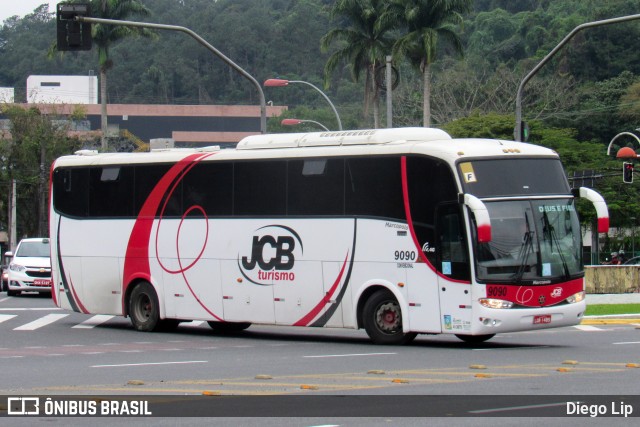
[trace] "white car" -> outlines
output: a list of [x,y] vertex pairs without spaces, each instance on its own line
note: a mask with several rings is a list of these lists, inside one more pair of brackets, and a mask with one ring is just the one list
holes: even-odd
[[8,270],[8,283],[7,296],[13,296],[17,295],[24,291],[33,291],[43,293],[51,293],[51,275],[50,246],[48,238],[28,238],[20,241],[16,249],[15,254],[10,252],[5,255],[12,257]]

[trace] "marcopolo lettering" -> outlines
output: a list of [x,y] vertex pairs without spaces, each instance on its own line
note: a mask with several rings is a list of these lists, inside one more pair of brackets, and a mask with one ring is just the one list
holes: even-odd
[[302,254],[302,242],[297,232],[289,227],[281,225],[269,225],[256,230],[252,238],[250,255],[238,256],[238,265],[244,277],[256,285],[269,285],[276,281],[295,281],[295,273],[291,270],[295,267],[296,256]]

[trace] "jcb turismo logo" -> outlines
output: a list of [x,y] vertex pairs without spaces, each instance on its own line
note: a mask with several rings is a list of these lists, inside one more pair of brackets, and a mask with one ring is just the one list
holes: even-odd
[[252,240],[250,256],[238,254],[238,266],[243,276],[252,283],[259,285],[270,285],[284,281],[291,282],[295,280],[295,274],[294,269],[296,256],[302,256],[303,246],[299,235],[292,228],[281,225],[268,225],[255,230]]

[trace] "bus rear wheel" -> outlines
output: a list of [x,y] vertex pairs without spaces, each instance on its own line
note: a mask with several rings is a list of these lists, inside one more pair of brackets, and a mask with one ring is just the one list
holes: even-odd
[[465,342],[470,343],[481,343],[486,341],[490,339],[495,336],[495,334],[477,335],[470,335],[456,334],[456,337]]
[[207,321],[208,325],[216,332],[239,332],[244,330],[251,326],[251,323],[247,322],[229,322]]
[[158,297],[152,285],[147,282],[143,282],[135,286],[130,296],[129,309],[129,314],[133,325],[136,330],[146,332],[154,331],[160,324],[160,315]]
[[379,290],[369,297],[364,306],[363,311],[363,324],[366,331],[371,340],[377,344],[389,345],[406,344],[413,340],[417,334],[413,333],[403,333],[401,308],[393,294],[386,290]]

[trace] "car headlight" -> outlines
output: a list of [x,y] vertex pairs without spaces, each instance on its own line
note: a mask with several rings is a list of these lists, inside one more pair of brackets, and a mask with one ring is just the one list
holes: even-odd
[[22,272],[26,270],[26,267],[18,264],[10,264],[9,268],[10,268],[11,271],[20,272]]
[[496,299],[484,298],[479,300],[480,304],[485,307],[495,309],[508,309],[512,307],[513,306],[513,302],[504,300]]

